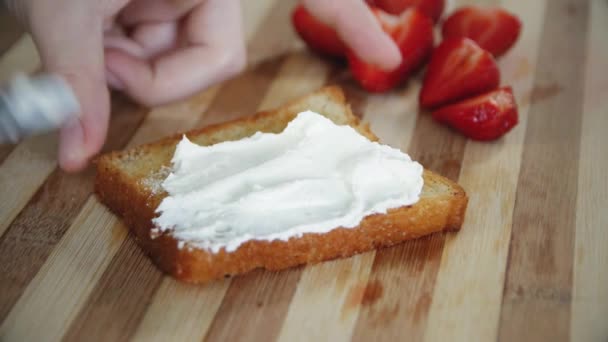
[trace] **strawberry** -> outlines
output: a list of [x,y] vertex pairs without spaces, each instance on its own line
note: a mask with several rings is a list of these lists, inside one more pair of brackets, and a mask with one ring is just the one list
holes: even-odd
[[475,41],[484,49],[490,52],[497,57],[502,55],[511,48],[518,38],[521,30],[521,22],[517,17],[506,11],[500,8],[493,7],[487,8],[476,6],[469,6],[461,8],[449,16],[443,24],[442,29],[442,34],[444,38],[453,37],[467,37]]
[[445,4],[445,0],[370,0],[367,2],[389,13],[397,15],[403,13],[406,9],[414,7],[418,9],[431,18],[435,22],[437,22],[443,12]]
[[408,10],[399,16],[390,15],[376,8],[372,8],[384,31],[389,34],[399,47],[402,57],[402,63],[395,70],[387,71],[381,69],[360,59],[353,51],[347,51],[347,56],[351,72],[356,80],[360,83],[363,88],[371,92],[381,92],[389,90],[405,80],[410,74],[424,63],[432,51],[434,38],[432,21],[418,10],[414,9]]
[[492,55],[478,46],[475,42],[467,38],[447,38],[434,51],[428,66],[420,96],[421,107],[432,108],[491,90],[496,89],[501,81],[498,67]]
[[310,49],[324,55],[336,57],[343,57],[347,48],[334,30],[311,15],[305,7],[299,4],[294,10],[292,14],[292,23],[297,33]]
[[500,137],[512,129],[518,122],[518,111],[514,96],[511,87],[505,87],[492,91],[464,101],[444,107],[432,113],[433,118],[440,122],[444,123],[460,131],[465,135],[474,140],[493,140]]

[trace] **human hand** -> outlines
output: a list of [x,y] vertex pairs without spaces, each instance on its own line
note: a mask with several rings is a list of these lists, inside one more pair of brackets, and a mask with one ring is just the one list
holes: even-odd
[[92,156],[99,152],[105,140],[109,121],[110,104],[107,85],[124,92],[141,104],[152,106],[186,97],[241,71],[245,65],[245,47],[241,29],[240,4],[237,0],[6,0],[8,6],[27,27],[39,51],[44,70],[64,77],[74,90],[82,111],[80,118],[65,125],[60,132],[59,163],[64,170],[77,171],[84,168]]
[[400,65],[402,58],[398,47],[389,35],[383,31],[379,23],[374,16],[367,5],[364,0],[340,0],[336,1],[316,0],[303,0],[302,3],[310,13],[323,23],[333,28],[348,47],[363,60],[371,64],[374,64],[387,71],[392,70]]

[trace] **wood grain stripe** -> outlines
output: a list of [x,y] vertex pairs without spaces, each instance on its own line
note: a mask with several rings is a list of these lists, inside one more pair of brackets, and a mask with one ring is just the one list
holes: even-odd
[[[442,322],[442,324],[427,325],[425,339],[429,341],[451,340],[458,341],[478,340],[487,341],[496,339],[511,230],[516,186],[520,168],[520,162],[530,104],[522,101],[531,91],[542,29],[545,1],[505,0],[501,5],[515,14],[524,22],[525,32],[512,51],[499,60],[503,83],[512,86],[519,103],[520,124],[516,128],[499,141],[492,143],[481,143],[469,142],[466,148],[459,183],[466,189],[469,196],[469,204],[465,224],[461,232],[447,237],[433,295],[428,322]],[[521,74],[522,65],[527,71]]]
[[157,341],[201,341],[205,336],[230,284],[230,279],[215,282],[204,286],[185,284],[166,276],[162,282],[145,314],[145,315],[132,340],[144,342]]
[[[374,282],[368,289],[368,282],[374,258],[376,252],[369,252],[349,258],[306,267],[300,280],[279,337],[280,341],[330,340],[334,341],[350,339],[359,314],[360,305],[363,300],[367,305],[374,300],[374,290],[384,292],[382,288],[374,288]],[[380,138],[383,143],[406,149],[412,137],[416,119],[418,84],[414,82],[407,87],[385,94],[367,96],[367,102],[359,104],[364,117],[374,132],[382,132]],[[350,103],[355,88],[350,88],[348,99]]]
[[11,16],[4,4],[5,3],[0,3],[0,56],[1,56],[12,47],[15,42],[21,37],[24,32],[21,26],[20,26],[15,18]]
[[0,165],[1,165],[3,161],[7,158],[16,146],[17,145],[11,144],[0,144]]
[[[11,153],[5,157],[0,167],[0,188],[3,192],[13,194],[0,201],[0,237],[20,211],[56,166],[56,152],[57,140],[55,135],[48,134],[30,138],[11,148]],[[7,81],[16,71],[31,72],[39,65],[39,59],[32,41],[28,36],[23,36],[8,53],[4,54],[0,60],[0,82]]]
[[[417,263],[410,257],[411,264],[417,264],[417,270],[429,256],[427,252],[438,250],[428,237],[392,248],[362,255],[355,258],[340,261],[347,270],[351,265],[354,272],[341,272],[335,281],[326,270],[333,266],[329,264],[313,266],[302,279],[281,335],[281,340],[301,340],[315,331],[318,336],[331,336],[336,340],[374,340],[378,338],[393,339],[405,331],[411,337],[412,326],[407,325],[411,305],[405,306],[403,300],[395,300],[395,294],[407,293],[403,285],[388,270],[393,270],[392,261],[396,261],[400,264],[398,273],[403,274],[404,267],[401,258],[393,258],[392,253],[408,248],[420,256]],[[416,112],[418,87],[412,83],[396,96],[400,101],[394,98],[369,96],[364,117],[376,125],[375,132],[386,133],[386,140],[404,149],[409,142],[415,121],[416,126],[410,154],[431,169],[447,172],[447,168],[442,165],[432,165],[431,158],[424,158],[421,153],[422,147],[439,146],[439,150],[430,150],[429,153],[442,152],[447,145],[455,148],[457,159],[461,158],[465,140],[438,126],[424,113],[419,116],[417,121],[411,114]],[[420,298],[417,311],[423,316],[430,300],[429,293],[421,296],[415,293],[412,297]],[[346,76],[346,88],[350,101],[353,93],[357,96],[357,87],[349,87],[348,76]],[[417,245],[423,245],[432,249],[420,251]],[[333,301],[321,302],[329,296],[334,296]],[[386,114],[396,119],[383,121]],[[314,287],[318,288],[313,297],[312,292],[307,290]],[[435,144],[447,139],[446,145]],[[420,325],[418,330],[422,332],[425,325]],[[406,298],[398,294],[397,298]],[[406,126],[396,125],[398,122]],[[370,270],[375,255],[375,259]]]
[[[11,194],[11,196],[4,197],[0,204],[0,236],[3,235],[11,223],[40,187],[51,172],[55,169],[56,165],[57,138],[55,134],[48,134],[29,138],[15,147],[11,153],[0,166],[0,187],[4,193]],[[28,169],[28,173],[23,171]]]
[[[377,340],[390,340],[405,334],[413,340],[420,340],[423,335],[433,287],[439,266],[445,235],[439,234],[408,242],[401,245],[377,251],[370,277],[370,283],[377,283],[385,289],[386,295],[362,307],[352,340],[362,341]],[[419,113],[409,152],[412,158],[431,170],[435,171],[453,180],[457,180],[459,174],[466,141],[462,136],[434,122],[428,113]]]
[[[263,6],[271,9],[263,19],[253,38],[249,40],[247,46],[249,65],[255,65],[263,61],[271,60],[287,54],[303,44],[301,40],[296,38],[296,35],[292,28],[291,21],[291,12],[298,0],[273,0],[273,8],[267,5]],[[243,4],[251,1],[242,0]],[[245,9],[251,5],[243,5]]]
[[[245,337],[249,339],[274,340],[278,334],[283,320],[301,274],[300,268],[281,272],[272,272],[258,271],[234,279],[216,316],[205,340],[212,341],[234,340]],[[323,85],[329,72],[329,67],[316,57],[306,53],[297,53],[289,57],[276,80],[260,105],[259,109],[266,109],[275,107],[298,96],[302,96],[317,89]],[[267,328],[259,329],[259,324],[264,324]],[[241,322],[236,330],[234,322]]]
[[[162,274],[154,269],[143,254],[135,244],[123,244],[104,274],[77,318],[73,323],[65,338],[69,340],[80,340],[87,337],[92,329],[99,326],[105,326],[103,337],[111,336],[113,340],[127,340],[135,333],[140,321],[144,316],[149,301],[147,297],[143,298],[135,296],[125,297],[118,295],[114,289],[114,284],[121,284],[121,289],[129,289],[152,297],[162,282]],[[281,65],[281,58],[261,63],[235,79],[228,81],[214,98],[197,126],[207,125],[254,113],[259,105],[263,95],[277,75]],[[261,39],[257,33],[254,39]],[[122,323],[116,324],[116,319]]]
[[523,152],[513,219],[513,230],[510,248],[501,315],[499,338],[506,341],[568,340],[572,292],[572,275],[579,153],[581,134],[581,119],[586,43],[586,35],[588,15],[588,1],[577,1],[556,0],[547,2],[545,25],[541,41],[535,87],[544,87],[555,85],[562,90],[549,100],[541,99],[532,104],[525,136],[526,147]]
[[257,270],[247,275],[233,279],[230,286],[207,334],[205,341],[274,341],[277,336],[301,274],[301,268],[293,268],[279,272],[270,272],[262,270]]
[[122,244],[94,288],[62,340],[69,341],[128,341],[139,323],[149,303],[162,279],[163,275],[152,263],[149,259],[138,247],[133,239],[129,236]]
[[23,35],[17,42],[13,44],[10,50],[0,57],[0,81],[6,81],[17,72],[24,72],[28,73],[36,70],[40,64],[40,60],[34,43],[29,35]]
[[[109,335],[112,340],[121,341],[128,340],[135,331],[147,308],[149,297],[152,297],[162,281],[163,276],[150,262],[135,243],[124,243],[113,257],[113,261],[104,272],[102,277],[70,328],[66,336],[67,340],[79,341],[85,338],[95,339],[89,336],[89,332],[97,327],[104,327],[104,333],[97,336],[104,341]],[[205,125],[209,123],[227,120],[229,116],[247,113],[254,113],[262,97],[280,66],[274,63],[265,63],[230,81],[221,88],[196,126]],[[132,296],[123,297],[120,293],[133,293],[144,294],[148,297]],[[120,291],[116,290],[116,284],[120,284]],[[240,101],[233,101],[236,96]],[[228,113],[223,118],[221,113]]]
[[[27,285],[35,275],[75,218],[92,191],[93,170],[90,168],[84,172],[76,175],[68,174],[56,169],[40,188],[10,226],[0,240],[0,298],[0,322],[4,319]],[[134,105],[122,97],[115,97],[113,114],[105,151],[122,148],[133,134],[143,119],[146,111]]]
[[[148,311],[135,336],[134,340],[166,340],[170,336],[174,338],[181,336],[188,340],[199,340],[203,338],[209,327],[227,289],[230,284],[229,280],[218,282],[208,286],[200,287],[198,291],[187,285],[181,285],[169,278],[165,278],[152,303],[152,308]],[[325,74],[324,67],[321,63],[311,63],[312,57],[306,54],[294,54],[284,63],[275,80],[270,87],[258,109],[273,108],[294,97],[305,94],[318,87],[318,73]],[[160,304],[175,300],[179,302],[189,301],[190,296],[196,297],[196,304],[185,305],[182,310],[176,308],[173,314],[182,319],[166,321],[165,306]],[[204,314],[191,316],[190,312],[204,312]]]
[[[69,229],[19,299],[0,328],[0,337],[12,337],[18,340],[33,340],[48,339],[57,339],[62,336],[101,276],[126,237],[127,229],[91,195]],[[128,146],[170,133],[162,131],[174,129],[183,130],[192,125],[197,116],[191,114],[197,112],[196,105],[207,106],[216,89],[212,89],[188,101],[187,105],[178,104],[154,110],[150,113]],[[29,330],[28,321],[42,327],[41,330]],[[185,118],[180,122],[174,121],[175,116]],[[48,311],[38,310],[40,305],[44,306]],[[186,109],[185,113],[178,113],[179,109]],[[155,134],[146,137],[145,134]]]
[[114,215],[108,211],[100,210],[101,204],[96,201],[95,197],[90,197],[70,228],[53,251],[41,269],[30,283],[0,327],[0,339],[8,341],[38,341],[45,340],[54,341],[59,340],[85,300],[101,276],[101,270],[105,269],[124,240],[128,231],[118,223]]
[[571,341],[608,341],[608,326],[606,322],[608,315],[608,272],[603,271],[608,264],[608,215],[605,215],[608,198],[608,182],[606,178],[608,171],[608,154],[606,150],[608,139],[606,132],[608,125],[608,73],[604,71],[608,57],[608,41],[605,36],[608,31],[608,1],[590,1],[590,29],[587,50],[587,66],[585,80],[585,93],[582,123],[582,131],[579,168],[576,225],[571,329],[570,333]]

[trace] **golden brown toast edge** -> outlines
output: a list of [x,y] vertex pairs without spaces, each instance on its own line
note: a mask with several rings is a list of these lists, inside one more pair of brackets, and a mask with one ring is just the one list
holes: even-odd
[[[240,246],[236,251],[228,253],[223,250],[215,254],[187,246],[180,249],[176,240],[167,233],[153,239],[150,234],[155,210],[162,199],[162,195],[154,195],[139,182],[130,177],[118,167],[119,159],[131,152],[135,158],[140,154],[151,153],[160,146],[175,145],[182,138],[180,133],[154,143],[143,145],[127,151],[109,153],[97,159],[97,170],[95,190],[101,202],[121,217],[134,234],[138,243],[160,269],[183,281],[198,283],[203,283],[226,276],[242,274],[257,268],[279,270],[294,266],[345,257],[377,248],[390,246],[407,240],[442,231],[460,229],[463,222],[468,200],[464,190],[457,184],[428,170],[424,171],[425,188],[438,184],[449,187],[450,192],[442,196],[423,197],[415,205],[391,210],[385,215],[376,214],[365,217],[357,228],[338,228],[324,234],[308,234],[285,241],[249,241]],[[346,103],[342,91],[337,87],[326,87],[310,95],[293,101],[276,110],[261,112],[253,116],[190,131],[187,136],[210,135],[238,125],[255,125],[263,117],[271,117],[288,107],[296,109],[310,98],[322,94],[344,107],[349,124],[371,140],[378,140],[367,125],[361,125]]]

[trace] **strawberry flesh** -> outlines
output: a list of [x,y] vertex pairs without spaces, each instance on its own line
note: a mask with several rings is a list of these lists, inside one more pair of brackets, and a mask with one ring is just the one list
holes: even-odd
[[443,38],[456,37],[467,37],[475,41],[484,49],[488,51],[497,57],[502,55],[508,51],[515,43],[520,35],[521,27],[521,22],[517,17],[503,9],[495,7],[468,6],[459,9],[448,17],[442,25],[442,34]]
[[451,127],[461,132],[471,139],[485,141],[498,139],[518,124],[518,111],[515,99],[511,87],[504,87],[458,103],[446,106],[432,113],[434,119]]
[[500,82],[500,73],[495,60],[491,54],[481,48],[473,41],[467,38],[450,38],[443,41],[434,51],[427,69],[420,95],[420,105],[425,108],[433,108],[485,92],[496,89]]

